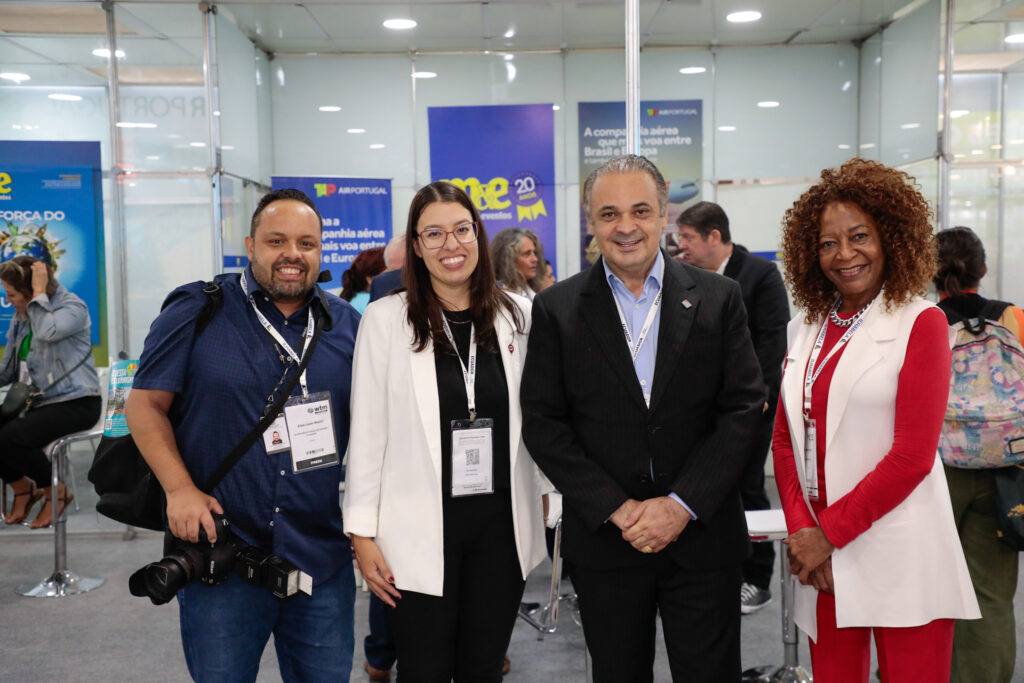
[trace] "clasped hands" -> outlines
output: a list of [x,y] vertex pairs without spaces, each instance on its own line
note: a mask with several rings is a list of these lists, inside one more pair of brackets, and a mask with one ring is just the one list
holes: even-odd
[[622,531],[622,538],[641,553],[658,553],[670,543],[676,540],[692,517],[682,505],[668,497],[657,497],[641,501],[630,498],[612,514],[610,521]]
[[832,553],[835,548],[819,527],[808,527],[798,531],[783,540],[787,550],[790,573],[797,576],[801,584],[810,585],[819,591],[829,594],[834,594],[832,566]]

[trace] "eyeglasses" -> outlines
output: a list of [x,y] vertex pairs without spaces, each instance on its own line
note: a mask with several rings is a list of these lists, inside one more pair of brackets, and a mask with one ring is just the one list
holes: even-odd
[[458,225],[453,230],[445,230],[438,228],[430,228],[423,231],[419,232],[417,236],[420,240],[422,245],[428,249],[438,249],[444,246],[447,240],[449,234],[452,234],[457,242],[463,244],[469,244],[477,240],[478,228],[476,222],[471,222]]

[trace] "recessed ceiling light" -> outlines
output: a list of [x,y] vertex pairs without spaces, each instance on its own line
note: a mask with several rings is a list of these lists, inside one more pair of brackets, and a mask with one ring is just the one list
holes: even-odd
[[698,66],[690,66],[688,67],[683,67],[678,71],[682,74],[688,75],[704,73],[707,71],[706,67]]
[[[110,58],[110,52],[108,48],[98,48],[91,51],[94,56],[104,58]],[[126,56],[124,51],[118,48],[115,52],[115,56],[120,59],[122,59]]]
[[1012,145],[1017,145],[1024,144],[1024,140],[1020,139],[1012,139],[1007,142]]
[[994,145],[990,145],[990,149],[995,150],[1001,150],[1004,146],[1000,144],[992,144]]
[[846,81],[845,81],[841,87],[841,91],[845,92],[849,90],[852,84],[852,82],[848,80]]
[[727,125],[723,125],[718,127],[718,130],[722,132],[731,132],[737,130],[736,126]]
[[514,54],[509,53],[504,55],[503,56],[504,60],[509,61],[514,59]]
[[206,146],[206,142],[201,142],[195,141],[188,144],[192,147],[201,148]]
[[1018,33],[1014,34],[1010,34],[1004,38],[1004,42],[1010,44],[1015,44],[1024,43],[1024,33]]
[[159,160],[161,157],[158,155],[149,155],[145,157],[145,158],[152,161]]
[[551,106],[553,110],[556,111],[560,110],[560,105],[555,104]]
[[417,71],[412,74],[413,78],[422,79],[429,79],[437,77],[437,75],[435,72],[425,71]]
[[838,148],[842,150],[848,150],[852,147],[848,144],[838,144]]
[[418,25],[415,20],[403,18],[387,19],[383,23],[383,27],[393,30],[406,30],[414,28]]
[[213,111],[213,115],[219,117],[221,114],[222,113],[218,110],[214,110],[216,111]]
[[757,104],[758,107],[763,108],[775,108],[780,106],[780,103],[777,101],[765,100],[767,101],[759,101]]
[[148,122],[127,122],[123,121],[121,122],[117,122],[116,126],[120,128],[135,128],[152,129],[157,127],[157,124]]
[[950,175],[950,177],[951,180],[960,180],[961,178],[962,177],[958,174],[954,174]]
[[876,147],[875,143],[864,143],[860,145],[860,149],[872,149]]
[[22,73],[14,72],[5,72],[0,74],[0,79],[12,81],[16,83],[20,83],[24,81],[30,80],[30,76],[26,74]]
[[381,149],[385,148],[386,145],[381,143],[375,143],[370,145],[369,146],[370,149]]
[[337,112],[341,110],[341,106],[329,105],[325,105],[318,108],[320,112]]
[[360,128],[349,128],[348,130],[347,128],[347,133],[354,134],[361,134],[366,132],[366,129]]
[[980,149],[973,149],[975,150],[971,150],[971,154],[974,155],[980,155],[984,154],[984,151]]
[[169,134],[166,136],[170,139],[178,139],[182,138],[182,134]]
[[964,158],[966,155],[962,153],[955,153],[954,156],[954,158]]
[[920,127],[920,123],[913,122],[915,123],[909,123],[901,124],[899,128],[906,130],[915,129]]
[[61,93],[50,93],[47,98],[58,101],[66,101],[70,102],[81,101],[82,97],[78,95]]
[[952,110],[950,113],[950,118],[955,119],[960,118],[969,114],[969,110],[964,110]]
[[760,12],[751,10],[732,12],[726,16],[727,21],[734,23],[747,23],[759,20],[762,16]]
[[1009,175],[1016,175],[1016,169],[1013,165],[1008,165],[1004,167],[1004,174]]
[[515,27],[511,27],[503,34],[504,38],[510,38],[514,37],[515,33]]

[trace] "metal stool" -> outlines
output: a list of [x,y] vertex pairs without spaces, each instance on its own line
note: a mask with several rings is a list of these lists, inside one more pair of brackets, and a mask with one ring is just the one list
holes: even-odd
[[[54,517],[53,524],[55,543],[55,560],[53,573],[39,583],[18,585],[17,592],[25,597],[62,597],[87,592],[102,585],[106,579],[79,576],[67,569],[66,514],[67,508],[61,514]],[[55,497],[69,465],[67,454],[69,446],[73,443],[95,439],[103,436],[102,428],[93,431],[75,433],[61,438],[52,443],[48,448],[51,460],[52,484],[52,495]],[[57,501],[53,500],[52,505],[57,506]]]
[[[795,577],[789,573],[786,563],[780,559],[781,610],[784,662],[782,666],[767,665],[745,670],[741,680],[760,683],[804,683],[814,680],[798,663],[798,636],[793,614]],[[768,542],[779,541],[779,558],[785,558],[785,552],[781,542],[788,534],[783,511],[779,509],[746,511],[746,518],[750,539],[755,542]]]

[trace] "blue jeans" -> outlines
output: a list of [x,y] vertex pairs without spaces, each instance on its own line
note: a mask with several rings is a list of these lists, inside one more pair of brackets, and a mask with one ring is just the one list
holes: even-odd
[[315,587],[312,596],[298,593],[286,599],[279,599],[263,588],[248,584],[235,575],[218,585],[209,586],[193,580],[178,592],[182,641],[190,676],[198,683],[238,683],[256,681],[261,656],[272,633],[283,681],[326,682],[348,681],[351,673],[354,644],[354,611],[355,587],[352,566],[347,564],[339,574]]

